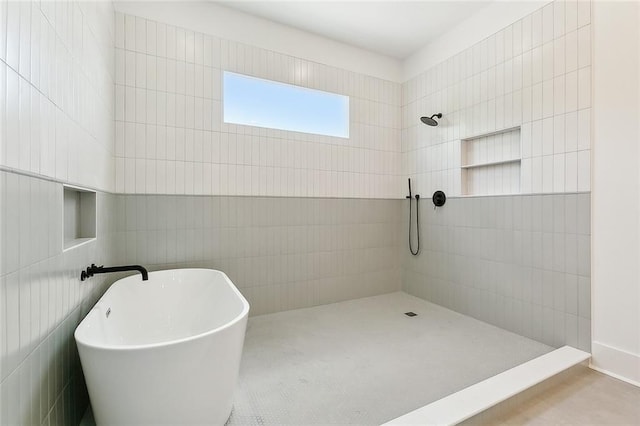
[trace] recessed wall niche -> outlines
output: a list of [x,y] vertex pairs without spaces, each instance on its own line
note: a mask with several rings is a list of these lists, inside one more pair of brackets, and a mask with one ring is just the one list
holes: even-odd
[[520,126],[494,132],[461,139],[461,149],[462,195],[487,195],[516,194],[520,193],[521,144],[520,137]]
[[63,245],[63,249],[67,250],[83,244],[96,238],[96,192],[87,189],[63,185],[63,232],[64,238]]

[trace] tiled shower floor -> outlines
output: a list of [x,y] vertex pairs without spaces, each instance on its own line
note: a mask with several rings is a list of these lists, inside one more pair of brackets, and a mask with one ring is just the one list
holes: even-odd
[[[315,307],[253,317],[249,319],[241,367],[239,387],[229,425],[380,424],[470,385],[550,351],[550,347],[454,312],[401,292]],[[418,313],[413,317],[404,316],[409,310]]]

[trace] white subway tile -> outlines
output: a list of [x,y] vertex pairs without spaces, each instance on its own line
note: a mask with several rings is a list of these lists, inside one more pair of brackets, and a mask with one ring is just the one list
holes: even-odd
[[565,125],[565,118],[563,114],[553,117],[553,153],[556,154],[565,153],[565,132],[566,134]]
[[565,34],[565,29],[566,25],[565,23],[566,19],[565,10],[565,1],[553,1],[553,18],[554,38],[559,38]]
[[583,150],[587,150],[591,148],[591,109],[590,108],[586,109],[578,110],[578,129],[577,131],[578,133],[577,150],[581,151]]
[[542,80],[546,81],[554,77],[554,42],[548,42],[543,45],[542,50]]
[[136,56],[135,52],[129,51],[125,51],[124,56],[124,84],[131,87],[136,87]]
[[115,157],[123,157],[125,154],[125,148],[124,150],[125,142],[125,129],[124,131],[125,126],[123,122],[116,121],[115,126]]
[[177,67],[177,77],[178,81],[184,81],[184,90],[179,89],[179,93],[183,93],[189,96],[194,96],[195,93],[194,88],[194,64],[188,63],[183,66],[179,65]]
[[115,191],[119,193],[125,193],[125,186],[124,182],[125,178],[125,158],[117,157],[115,159]]
[[158,57],[166,58],[167,54],[167,26],[163,23],[156,23],[156,53]]
[[134,192],[140,194],[145,193],[146,183],[146,159],[135,159],[135,181]]
[[565,56],[566,72],[575,71],[578,67],[578,32],[576,31],[568,32],[565,38]]
[[135,158],[142,159],[147,157],[146,152],[146,126],[143,124],[135,124]]
[[195,63],[195,35],[193,31],[187,30],[185,32],[184,50],[185,48],[185,58],[186,62],[191,63]]
[[176,64],[176,93],[184,95],[193,95],[193,80],[193,64],[189,64],[185,62],[177,61]]
[[[187,190],[186,181],[187,178],[186,173],[186,165],[184,161],[174,161],[175,171],[175,194],[186,194],[186,188]],[[190,180],[191,185],[193,180]]]
[[528,15],[522,19],[522,51],[525,52],[529,51],[533,47],[532,30],[532,15]]
[[542,155],[543,149],[543,126],[541,120],[531,122],[531,156],[538,157]]
[[146,21],[146,53],[150,55],[158,55],[157,42],[157,26],[156,22],[150,21]]
[[157,124],[157,99],[156,92],[151,90],[146,90],[146,118],[145,122],[151,124]]
[[25,2],[20,2],[20,25],[19,42],[20,46],[19,63],[19,72],[26,80],[31,81],[31,18],[32,6],[30,2],[23,1]]
[[543,81],[543,54],[542,47],[538,46],[540,47],[535,47],[532,51],[531,62],[531,66],[532,84],[537,84]]
[[578,70],[578,109],[582,109],[587,108],[591,106],[591,66]]
[[532,37],[532,48],[540,46],[543,42],[543,9],[538,9],[531,15]]
[[513,56],[513,26],[508,26],[503,30],[504,34],[504,50],[505,48],[504,56],[505,60],[510,60]]
[[525,194],[532,192],[532,162],[531,158],[526,158],[522,160],[521,167],[521,192]]
[[176,49],[175,58],[178,62],[184,62],[188,59],[186,58],[187,52],[187,47],[186,40],[187,36],[185,30],[181,28],[175,28],[175,43]]
[[533,79],[532,74],[533,70],[532,55],[532,51],[528,50],[523,53],[522,58],[522,83],[523,87],[531,87]]
[[135,20],[135,50],[142,53],[146,52],[147,48],[146,44],[147,44],[146,36],[147,36],[146,22],[147,22],[144,18],[136,17]]
[[590,182],[590,170],[591,166],[590,161],[590,153],[589,149],[584,151],[578,151],[578,191],[591,191]]
[[146,186],[144,192],[151,194],[157,193],[157,162],[148,160],[146,162],[146,173],[145,180]]
[[531,181],[532,181],[531,188],[532,193],[543,193],[543,170],[542,157],[533,157],[531,160],[532,164]]
[[554,150],[554,122],[553,118],[547,118],[542,121],[542,155],[547,156],[553,154]]
[[135,91],[135,123],[146,123],[146,112],[147,114],[146,105],[146,90],[141,88],[131,89]]
[[204,41],[204,35],[201,33],[196,33],[194,41],[194,62],[199,65],[204,65],[204,56],[205,52]]
[[577,48],[578,68],[582,68],[591,65],[591,27],[592,26],[588,25],[581,28],[577,31]]
[[575,30],[578,26],[578,0],[565,0],[565,28],[567,33]]
[[125,49],[125,19],[124,14],[119,12],[115,12],[115,49]]
[[519,55],[523,52],[522,31],[522,20],[516,22],[512,25],[513,31],[513,56],[515,57]]
[[530,122],[528,123],[523,123],[520,130],[521,139],[522,155],[523,158],[530,158],[532,155],[532,126]]
[[553,157],[553,192],[557,193],[561,193],[565,191],[565,154],[554,154]]
[[148,89],[155,90],[157,89],[160,90],[157,86],[157,69],[158,71],[157,63],[157,59],[155,56],[147,55],[146,72],[147,72],[146,77],[146,86]]
[[[496,64],[500,64],[500,63],[504,62],[505,58],[504,54],[505,50],[504,33],[505,32],[501,31],[495,34],[495,42],[496,60]],[[472,67],[472,63],[467,62],[467,67]],[[473,75],[472,71],[469,75]]]
[[554,26],[553,28],[554,20],[554,3],[552,2],[544,6],[542,10],[542,42],[545,43],[552,41],[554,36]]
[[566,74],[565,83],[565,110],[568,112],[574,111],[578,109],[578,71],[574,71]]
[[177,59],[177,31],[176,27],[167,24],[166,29],[166,55],[168,59],[175,60]]
[[543,83],[537,83],[532,88],[532,120],[538,120],[542,118],[544,113],[543,106]]
[[553,72],[554,78],[565,74],[566,70],[565,57],[566,57],[565,44],[565,37],[564,36],[554,40],[553,47]]
[[136,179],[136,162],[135,158],[125,158],[125,162],[124,167],[125,171],[124,182],[124,193],[135,193],[136,185],[135,179]]
[[591,1],[578,1],[577,10],[577,24],[578,28],[588,24],[591,22]]
[[554,156],[552,155],[542,157],[542,193],[549,193],[553,192],[554,174]]
[[139,88],[147,88],[147,73],[146,69],[147,61],[147,56],[143,53],[136,53],[135,58],[135,86]]
[[124,128],[124,156],[127,158],[135,158],[136,154],[136,127],[135,123],[125,123]]
[[578,113],[575,111],[565,114],[565,144],[567,152],[577,151],[578,147]]
[[566,96],[565,89],[565,77],[566,76],[562,75],[555,78],[553,82],[553,109],[555,116],[565,113],[565,97]]
[[136,17],[129,15],[125,15],[124,19],[125,19],[124,25],[125,35],[125,43],[124,47],[128,50],[135,51],[136,49]]
[[578,156],[577,152],[568,152],[565,156],[565,192],[574,192],[578,191]]
[[554,113],[554,80],[544,80],[542,91],[543,91],[542,98],[542,114],[544,118],[552,117]]

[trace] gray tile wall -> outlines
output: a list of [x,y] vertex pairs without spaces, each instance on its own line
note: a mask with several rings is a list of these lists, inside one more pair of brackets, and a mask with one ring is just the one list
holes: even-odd
[[403,290],[462,313],[553,346],[570,345],[590,352],[590,193],[533,195],[452,198],[441,208],[434,210],[430,199],[425,199],[420,210],[421,230],[421,253],[416,257],[411,256],[406,247],[408,211],[408,203],[404,201],[402,240]]
[[105,276],[80,283],[79,272],[91,263],[112,263],[115,244],[113,212],[115,208],[115,196],[102,193],[97,194],[99,224],[97,241],[63,252],[62,218],[63,200],[63,187],[60,183],[9,172],[0,171],[0,425],[78,424],[88,403],[73,333],[77,325],[114,278]]
[[228,275],[249,301],[252,315],[311,306],[400,290],[399,224],[401,204],[396,200],[362,199],[204,196],[152,195],[118,195],[116,218],[119,262],[138,263],[153,269],[165,269],[175,267],[205,267],[223,270]]

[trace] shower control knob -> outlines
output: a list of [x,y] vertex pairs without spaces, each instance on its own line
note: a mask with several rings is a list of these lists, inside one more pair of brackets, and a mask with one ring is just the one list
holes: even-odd
[[440,207],[444,205],[446,201],[446,196],[444,192],[439,190],[435,191],[432,197],[432,201],[433,201],[435,207]]

